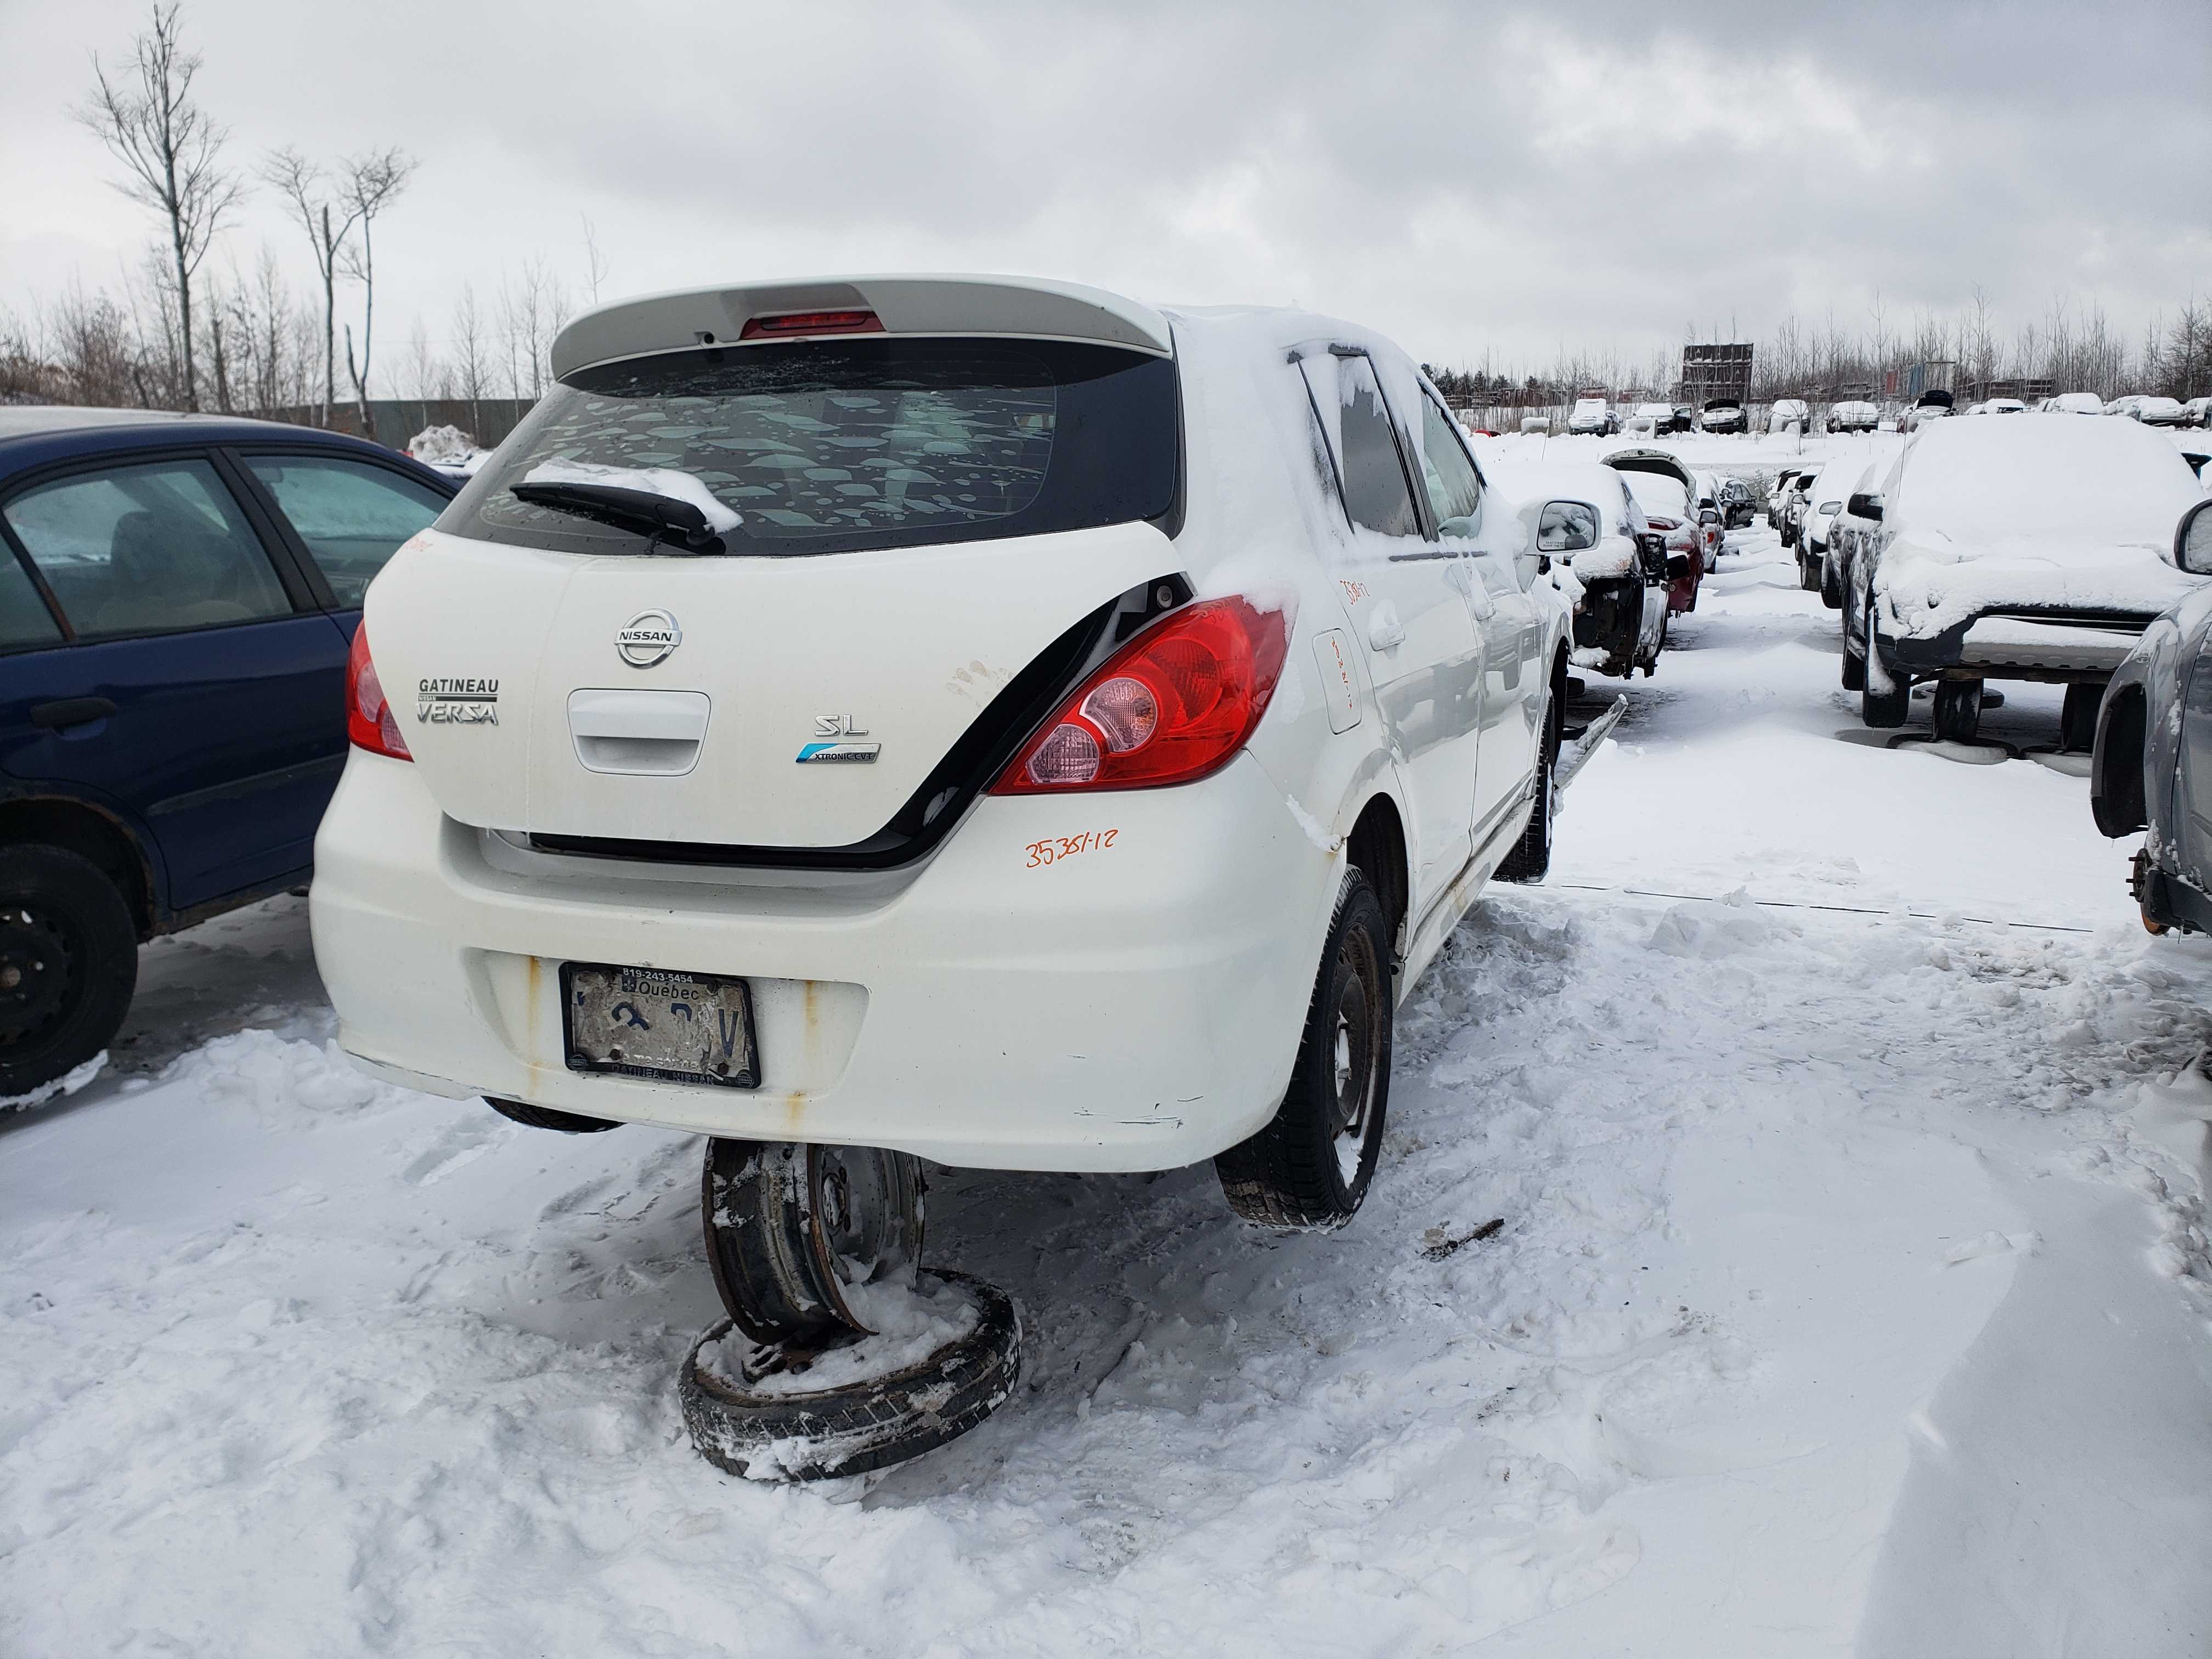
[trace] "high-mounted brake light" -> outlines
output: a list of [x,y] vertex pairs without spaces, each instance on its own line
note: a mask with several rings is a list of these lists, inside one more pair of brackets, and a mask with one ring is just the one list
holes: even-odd
[[885,331],[878,315],[871,309],[801,312],[756,316],[748,319],[741,328],[740,340],[802,337],[811,336],[881,333]]
[[1249,738],[1268,705],[1286,656],[1291,618],[1281,611],[1261,611],[1241,596],[1202,601],[1174,612],[1139,634],[1107,660],[1022,747],[991,788],[1000,795],[1162,787],[1199,780],[1224,766]]
[[406,761],[412,760],[370,655],[365,623],[356,627],[349,656],[346,681],[347,734],[350,744],[376,754]]

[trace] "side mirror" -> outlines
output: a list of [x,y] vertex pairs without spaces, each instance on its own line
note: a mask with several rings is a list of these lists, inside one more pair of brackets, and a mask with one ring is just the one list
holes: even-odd
[[1700,509],[1699,522],[1703,525],[1722,524],[1722,515],[1717,509],[1708,507]]
[[1854,493],[1848,498],[1847,511],[1850,515],[1879,523],[1883,518],[1883,499],[1881,495],[1869,493]]
[[2191,574],[2212,575],[2212,498],[2193,505],[2180,520],[2175,538],[2173,561],[2178,568]]
[[1669,581],[1681,580],[1689,577],[1692,573],[1690,555],[1683,553],[1674,553],[1667,559],[1667,577]]
[[1577,501],[1555,501],[1547,503],[1540,517],[1536,542],[1539,553],[1571,553],[1593,548],[1598,544],[1598,527],[1595,514],[1588,504]]

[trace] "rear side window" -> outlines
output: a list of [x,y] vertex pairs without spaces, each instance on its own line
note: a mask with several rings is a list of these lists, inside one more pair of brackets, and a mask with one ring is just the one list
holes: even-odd
[[1333,448],[1346,513],[1352,523],[1391,537],[1418,537],[1421,528],[1405,474],[1391,421],[1370,360],[1358,354],[1303,358],[1300,364]]
[[1159,518],[1173,507],[1179,480],[1176,373],[1172,361],[1109,347],[1071,343],[893,338],[699,349],[583,370],[554,389],[449,508],[441,525],[465,536],[593,552],[645,551],[647,535],[517,500],[511,489],[545,463],[687,475],[739,517],[723,545],[737,554],[797,555],[1039,534]]
[[359,607],[369,582],[403,543],[435,521],[448,500],[444,495],[387,469],[339,458],[292,455],[246,457],[246,465],[271,495],[330,584],[336,605],[343,608]]
[[292,607],[262,547],[218,476],[205,460],[173,460],[74,475],[26,490],[6,503],[7,523],[38,568],[80,639],[152,635],[288,615]]

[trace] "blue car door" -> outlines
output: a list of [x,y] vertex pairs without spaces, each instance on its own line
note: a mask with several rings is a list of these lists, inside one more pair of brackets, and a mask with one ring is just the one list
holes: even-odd
[[344,757],[343,678],[346,639],[275,538],[256,529],[215,453],[183,450],[119,455],[27,483],[0,501],[9,557],[41,584],[68,641],[0,658],[0,770],[16,793],[61,793],[101,805],[136,830],[160,865],[173,911],[302,877],[311,861],[313,835]]

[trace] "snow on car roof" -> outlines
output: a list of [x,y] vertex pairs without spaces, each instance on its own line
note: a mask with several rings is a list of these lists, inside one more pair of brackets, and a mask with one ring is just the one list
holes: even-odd
[[1908,450],[1887,522],[1899,531],[1934,529],[1955,538],[2057,542],[2107,547],[2123,544],[2169,547],[2180,513],[2203,497],[2200,484],[2170,440],[2131,421],[1945,421],[1921,428]]
[[1507,465],[1492,468],[1498,488],[1522,502],[1556,499],[1584,501],[1611,511],[1626,506],[1624,474],[1614,469],[1595,462],[1550,462],[1522,466]]

